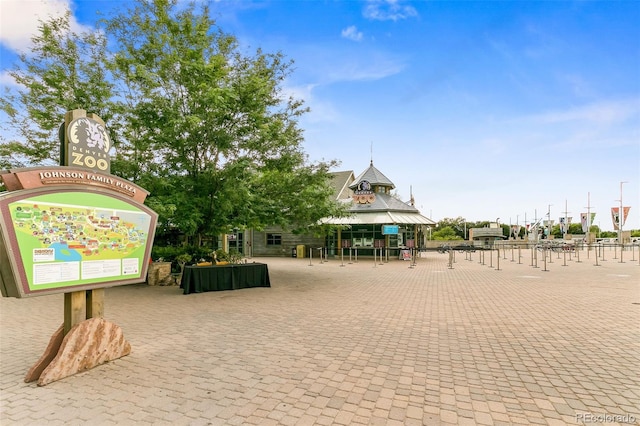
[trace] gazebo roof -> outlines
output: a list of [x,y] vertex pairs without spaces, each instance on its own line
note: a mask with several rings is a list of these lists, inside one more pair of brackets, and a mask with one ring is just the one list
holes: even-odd
[[378,211],[391,211],[404,212],[419,213],[418,209],[408,204],[389,194],[383,193],[375,193],[375,199],[372,203],[364,204],[353,203],[349,209],[350,212],[355,213]]
[[361,212],[347,217],[337,218],[326,218],[319,221],[324,224],[343,225],[374,224],[391,224],[414,225],[436,225],[434,221],[416,212],[370,211],[372,212]]
[[[394,190],[395,186],[386,176],[373,166],[372,160],[370,166],[349,185],[350,189],[355,191],[361,181],[368,181],[372,188],[370,195],[364,195],[372,198],[363,203],[356,202],[353,198],[341,199],[343,203],[350,203],[348,210],[350,214],[346,217],[338,218],[324,218],[320,222],[325,224],[344,225],[369,224],[392,224],[415,225],[436,225],[434,221],[422,215],[418,209],[412,205],[404,202],[390,194],[389,191],[376,191],[375,187],[382,187]],[[341,175],[342,179],[348,175]]]
[[386,177],[383,173],[373,166],[373,162],[371,160],[370,166],[354,180],[354,183],[350,187],[352,190],[356,187],[358,183],[364,180],[368,181],[372,186],[384,186],[394,190],[395,186],[391,180]]

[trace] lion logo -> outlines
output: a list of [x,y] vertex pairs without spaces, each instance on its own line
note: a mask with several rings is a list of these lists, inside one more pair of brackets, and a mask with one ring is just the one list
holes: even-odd
[[101,151],[108,152],[110,148],[110,141],[105,126],[96,121],[86,117],[75,119],[69,126],[69,138],[72,143],[82,143],[88,148],[93,148]]

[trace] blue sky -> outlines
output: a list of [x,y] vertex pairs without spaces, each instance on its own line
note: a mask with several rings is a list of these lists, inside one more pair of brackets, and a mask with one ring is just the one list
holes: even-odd
[[[576,223],[588,207],[597,214],[595,221],[604,230],[613,230],[609,208],[620,205],[621,181],[623,204],[632,207],[624,229],[640,229],[640,1],[349,1],[214,1],[212,10],[220,28],[238,38],[244,50],[280,51],[295,62],[295,71],[283,86],[312,109],[299,123],[305,132],[305,149],[311,160],[340,159],[340,170],[353,170],[356,175],[368,167],[371,158],[375,166],[394,182],[401,197],[407,201],[411,190],[420,211],[436,220],[461,216],[470,221],[491,220],[522,225],[549,213],[556,223],[566,212]],[[66,5],[67,1],[0,0],[1,73],[6,71],[35,28],[34,15]],[[78,25],[92,27],[98,10],[104,13],[128,7],[127,1],[68,1]],[[1,75],[3,86],[12,83]]]

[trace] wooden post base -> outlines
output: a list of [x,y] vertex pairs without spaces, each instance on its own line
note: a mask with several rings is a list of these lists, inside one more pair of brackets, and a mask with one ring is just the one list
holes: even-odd
[[29,371],[25,378],[25,382],[38,381],[38,386],[43,386],[52,382],[92,368],[96,366],[130,354],[131,346],[125,339],[121,328],[115,324],[100,318],[92,318],[81,322],[71,328],[63,338],[63,325],[54,333],[43,355]]

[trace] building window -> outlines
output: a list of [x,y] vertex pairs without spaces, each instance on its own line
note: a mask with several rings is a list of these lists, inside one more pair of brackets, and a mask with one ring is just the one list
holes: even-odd
[[267,240],[266,242],[267,246],[272,246],[276,245],[278,246],[282,245],[282,238],[281,234],[267,234]]

